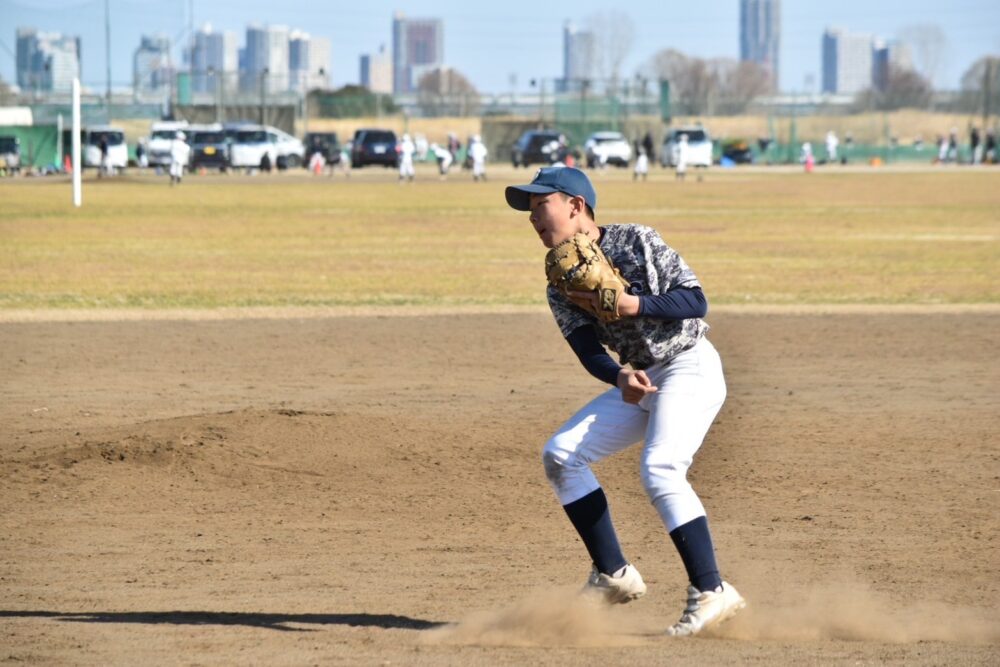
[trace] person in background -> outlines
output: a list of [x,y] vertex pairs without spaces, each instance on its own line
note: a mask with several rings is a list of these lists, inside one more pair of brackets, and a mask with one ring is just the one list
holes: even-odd
[[451,156],[451,162],[455,161],[461,148],[461,144],[455,133],[448,133],[447,138],[447,149]]
[[688,156],[688,138],[687,134],[681,134],[677,146],[677,158],[675,168],[675,180],[683,182],[686,176]]
[[446,147],[440,146],[433,142],[430,147],[431,152],[435,155],[436,160],[438,164],[440,177],[441,180],[446,180],[451,165],[453,160],[451,152]]
[[311,155],[309,160],[308,167],[309,171],[316,176],[322,175],[325,164],[325,158],[322,150],[315,150]]
[[[345,176],[345,178],[349,178],[352,170],[351,151],[351,142],[348,142],[340,146],[340,158],[337,162],[339,165],[342,172]],[[333,175],[333,169],[331,169],[331,178]]]
[[486,182],[485,162],[488,152],[487,148],[481,139],[480,135],[474,135],[467,149],[472,162],[472,168],[474,181],[482,180]]
[[952,127],[948,140],[947,155],[946,161],[958,163],[958,131],[957,127]]
[[648,178],[649,158],[644,146],[639,146],[633,176],[633,180],[636,181],[641,177],[644,182]]
[[837,158],[837,151],[839,143],[839,140],[836,134],[832,129],[827,132],[825,141],[827,156],[827,161],[832,164],[836,162]]
[[182,182],[185,167],[189,164],[190,156],[190,147],[186,142],[186,136],[184,132],[178,131],[171,143],[170,152],[170,165],[169,169],[171,186],[178,185]]
[[108,141],[106,136],[102,135],[99,142],[100,158],[100,162],[98,174],[99,178],[104,176],[111,175],[111,171],[110,162]]
[[401,183],[405,180],[411,182],[414,180],[415,174],[413,159],[415,151],[415,146],[409,134],[404,134],[399,147],[399,182]]
[[653,138],[651,133],[647,131],[643,139],[642,144],[642,148],[644,149],[649,161],[655,160],[654,145]]
[[982,159],[982,149],[980,131],[976,126],[972,126],[970,130],[971,161],[973,165],[977,165],[981,163]]

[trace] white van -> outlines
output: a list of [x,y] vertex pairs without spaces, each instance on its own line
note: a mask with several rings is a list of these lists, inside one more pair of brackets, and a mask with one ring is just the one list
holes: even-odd
[[676,167],[678,160],[680,139],[681,135],[687,135],[687,165],[693,167],[710,167],[712,163],[713,144],[707,130],[700,125],[672,128],[665,137],[660,156],[661,166],[666,167]]
[[305,149],[301,141],[274,127],[245,124],[227,127],[227,134],[231,136],[230,163],[233,168],[263,168],[266,164],[273,168],[294,168],[303,165]]
[[88,127],[84,132],[83,141],[82,161],[84,167],[101,167],[101,148],[102,142],[106,143],[108,154],[108,166],[114,170],[124,170],[128,165],[128,151],[124,131],[117,127],[104,125]]
[[159,121],[152,123],[147,149],[147,155],[149,166],[155,166],[168,167],[171,162],[171,143],[175,137],[177,131],[184,131],[188,126],[188,121]]

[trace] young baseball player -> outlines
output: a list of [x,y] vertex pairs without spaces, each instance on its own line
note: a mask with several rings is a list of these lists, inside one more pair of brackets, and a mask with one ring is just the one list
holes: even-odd
[[[506,201],[516,210],[529,212],[529,220],[544,246],[551,249],[580,233],[596,241],[629,286],[616,303],[619,319],[607,322],[593,314],[598,306],[595,292],[563,292],[549,285],[546,296],[557,325],[585,369],[611,387],[575,413],[545,445],[542,456],[544,472],[592,560],[593,570],[584,590],[614,604],[641,598],[647,589],[637,569],[625,558],[614,529],[605,495],[590,465],[643,439],[641,479],[680,556],[690,583],[685,611],[666,633],[672,636],[694,635],[725,620],[745,606],[745,601],[731,585],[721,579],[703,505],[685,477],[692,460],[724,400],[726,389],[719,355],[705,336],[707,303],[695,274],[653,228],[632,224],[596,225],[595,215],[597,200],[593,185],[582,171],[568,167],[542,168],[530,184],[506,187]],[[605,346],[619,355],[620,364],[607,353]]]
[[409,134],[404,134],[399,147],[399,182],[401,183],[405,180],[412,182],[414,179],[415,173],[413,161],[415,146],[411,139]]

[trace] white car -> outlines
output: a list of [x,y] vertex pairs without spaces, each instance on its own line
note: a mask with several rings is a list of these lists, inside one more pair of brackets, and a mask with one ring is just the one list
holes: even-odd
[[171,145],[178,131],[185,131],[188,126],[188,121],[158,121],[151,125],[150,135],[147,146],[147,158],[150,166],[168,167],[171,162]]
[[229,160],[233,168],[260,168],[271,167],[294,168],[303,165],[305,149],[301,141],[274,127],[254,125],[244,125],[234,129]]
[[116,127],[103,125],[89,127],[84,132],[82,147],[82,161],[84,167],[101,167],[101,148],[102,142],[107,146],[108,162],[107,166],[113,170],[124,170],[128,165],[128,150],[123,129]]
[[612,164],[622,167],[627,167],[632,158],[632,149],[629,142],[621,132],[604,131],[594,133],[587,139],[584,146],[588,168]]
[[681,136],[687,134],[686,165],[690,166],[708,168],[712,163],[713,143],[707,131],[703,126],[686,126],[671,129],[667,134],[663,143],[660,156],[660,162],[663,167],[676,167],[679,160]]

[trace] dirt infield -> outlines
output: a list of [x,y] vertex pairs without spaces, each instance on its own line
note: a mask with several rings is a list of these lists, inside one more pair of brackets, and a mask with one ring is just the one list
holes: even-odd
[[640,486],[635,448],[599,467],[626,550],[651,585],[646,599],[610,612],[580,607],[571,595],[588,571],[586,556],[543,479],[538,451],[552,429],[601,387],[581,370],[545,312],[283,317],[270,319],[8,322],[0,324],[0,504],[0,664],[630,664],[817,663],[996,664],[1000,657],[1000,463],[996,435],[1000,426],[1000,312],[875,311],[820,313],[722,311],[709,317],[727,372],[730,396],[691,473],[712,518],[724,574],[745,592],[751,607],[715,637],[673,641],[659,635],[683,607],[683,569]]

